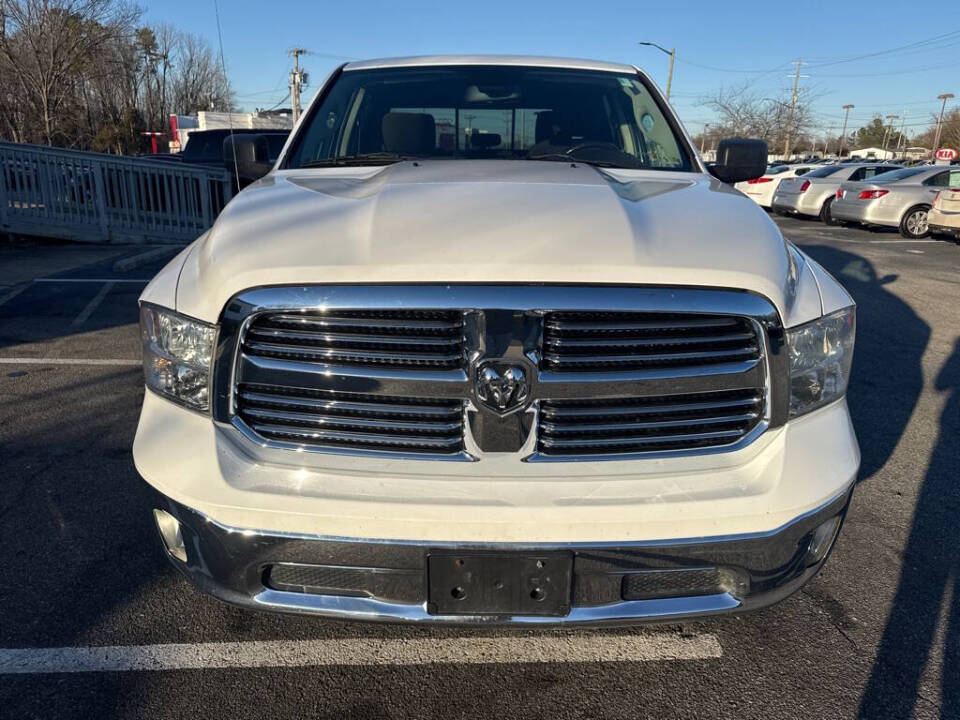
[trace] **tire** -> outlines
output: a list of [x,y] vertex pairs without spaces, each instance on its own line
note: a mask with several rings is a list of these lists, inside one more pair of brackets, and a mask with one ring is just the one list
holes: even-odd
[[927,216],[930,206],[924,205],[919,205],[908,209],[901,219],[899,226],[899,231],[902,236],[906,238],[917,239],[927,237],[930,233],[929,227],[927,223]]
[[834,198],[830,197],[824,202],[819,215],[820,220],[825,224],[829,226],[835,226],[840,224],[840,222],[832,217],[831,209]]

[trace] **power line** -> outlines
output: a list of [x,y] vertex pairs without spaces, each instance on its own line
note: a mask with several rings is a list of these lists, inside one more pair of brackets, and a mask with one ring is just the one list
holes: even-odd
[[[905,50],[929,45],[941,40],[948,39],[960,38],[960,30],[955,30],[940,35],[893,48],[851,57],[841,59],[830,62],[812,64],[808,67],[815,68],[824,67],[848,63],[894,53]],[[954,43],[950,43],[942,47],[948,47]]]

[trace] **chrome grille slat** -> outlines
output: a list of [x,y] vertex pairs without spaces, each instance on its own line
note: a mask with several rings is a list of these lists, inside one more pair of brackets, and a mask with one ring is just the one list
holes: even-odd
[[348,333],[331,333],[316,331],[297,331],[259,327],[251,328],[250,334],[258,337],[271,339],[277,341],[286,339],[297,342],[322,344],[331,343],[374,345],[403,345],[445,348],[458,345],[462,342],[462,338],[428,337],[418,337],[414,338],[394,335],[383,335]]
[[368,317],[313,316],[308,315],[272,314],[265,320],[268,326],[315,328],[321,329],[354,327],[359,328],[368,328],[381,331],[385,329],[401,332],[430,331],[458,331],[462,326],[462,322],[456,321],[424,320],[413,318]]
[[385,396],[323,391],[279,386],[241,384],[237,390],[237,415],[256,435],[271,441],[317,448],[340,448],[437,454],[455,454],[463,450],[463,402],[457,400],[394,398]]
[[588,321],[562,321],[548,316],[544,326],[548,330],[573,331],[632,332],[637,331],[655,332],[672,331],[683,329],[706,328],[710,329],[735,326],[738,320],[731,318],[693,318],[668,322],[655,320],[647,321],[612,321],[608,320]]
[[325,426],[363,429],[367,431],[371,428],[384,428],[392,431],[428,434],[447,434],[459,431],[462,426],[462,422],[440,422],[430,421],[410,422],[381,418],[354,418],[343,416],[324,416],[316,414],[247,407],[244,412],[247,416],[262,421],[277,423],[289,423],[313,426]]
[[313,409],[330,414],[338,414],[367,416],[388,415],[400,417],[458,417],[460,408],[437,407],[425,405],[396,405],[370,402],[349,402],[337,400],[325,400],[299,396],[273,395],[248,391],[238,393],[242,399],[261,406],[295,407]]
[[347,349],[330,347],[320,348],[309,346],[295,346],[277,343],[253,342],[248,341],[244,348],[251,352],[268,356],[313,359],[340,364],[367,363],[389,365],[429,365],[452,366],[462,358],[461,354],[455,353],[392,352],[373,350]]
[[718,409],[725,410],[740,407],[746,407],[753,406],[761,402],[762,398],[757,394],[739,400],[679,403],[664,405],[648,404],[634,404],[623,406],[608,406],[569,408],[552,404],[541,409],[541,416],[549,418],[555,417],[564,418],[587,418],[596,416],[604,417],[630,415],[643,416],[657,414],[678,413],[682,412],[689,413]]
[[292,438],[304,441],[312,441],[316,444],[356,444],[370,446],[385,446],[409,449],[421,449],[443,451],[457,450],[462,445],[460,438],[440,438],[353,432],[303,429],[289,426],[252,423],[252,429],[262,436],[277,438]]
[[720,440],[728,442],[744,436],[745,431],[739,430],[722,430],[697,433],[678,434],[655,437],[647,437],[641,436],[574,439],[540,438],[541,445],[547,449],[572,449],[578,452],[588,451],[599,448],[617,448],[650,445],[665,447],[672,443],[691,443]]
[[731,390],[685,396],[664,396],[657,398],[622,398],[618,400],[562,401],[545,400],[541,403],[538,433],[538,450],[545,455],[596,455],[723,446],[739,441],[758,425],[762,418],[764,399],[756,390]]
[[463,313],[455,310],[366,310],[333,309],[300,313],[282,312],[267,312],[256,316],[247,329],[242,348],[247,356],[289,359],[343,366],[366,366],[451,369],[464,367],[465,362]]
[[634,421],[624,421],[613,423],[596,423],[566,424],[546,422],[541,422],[541,428],[544,433],[553,434],[592,433],[629,433],[635,430],[644,430],[677,427],[688,427],[702,425],[740,424],[754,420],[759,416],[755,411],[736,415],[696,417],[682,419],[647,421],[638,422]]
[[754,325],[748,318],[699,314],[585,311],[550,312],[545,316],[541,368],[549,371],[592,372],[622,369],[666,368],[688,366],[704,367],[738,360],[745,361],[760,358],[760,346]]
[[652,338],[603,338],[585,339],[551,338],[545,341],[545,345],[550,347],[575,349],[601,347],[617,347],[621,348],[705,344],[713,344],[749,341],[754,341],[754,333],[734,333],[734,334],[715,336],[689,336],[685,337],[659,336]]

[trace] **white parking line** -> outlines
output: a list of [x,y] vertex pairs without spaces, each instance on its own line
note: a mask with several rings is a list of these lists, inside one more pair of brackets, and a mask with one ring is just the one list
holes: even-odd
[[61,365],[101,365],[105,366],[116,365],[134,365],[138,366],[142,364],[142,360],[114,359],[63,358],[37,358],[15,357],[0,357],[0,364],[20,364]]
[[452,664],[480,665],[510,663],[637,662],[681,660],[701,660],[722,657],[722,649],[716,636],[709,634],[686,636],[658,633],[648,634],[518,637],[396,638],[387,639],[355,638],[302,641],[268,641],[124,646],[0,649],[0,674],[22,674],[178,670],[184,669],[395,665]]
[[870,240],[870,244],[880,244],[897,243],[901,244],[920,243],[939,243],[943,241],[932,239],[887,239],[883,240]]
[[0,306],[1,306],[21,293],[29,287],[29,283],[25,283],[15,287],[10,290],[5,294],[0,297]]
[[84,323],[102,302],[113,287],[115,283],[112,281],[104,284],[98,292],[88,303],[72,322],[70,327],[78,327]]

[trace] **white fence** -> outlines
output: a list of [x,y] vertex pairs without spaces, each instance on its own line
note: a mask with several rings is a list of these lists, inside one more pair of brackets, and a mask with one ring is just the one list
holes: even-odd
[[0,232],[18,233],[92,242],[122,242],[185,243],[193,240],[210,226],[231,196],[232,177],[225,169],[201,167],[159,160],[150,160],[13,143],[0,142]]

